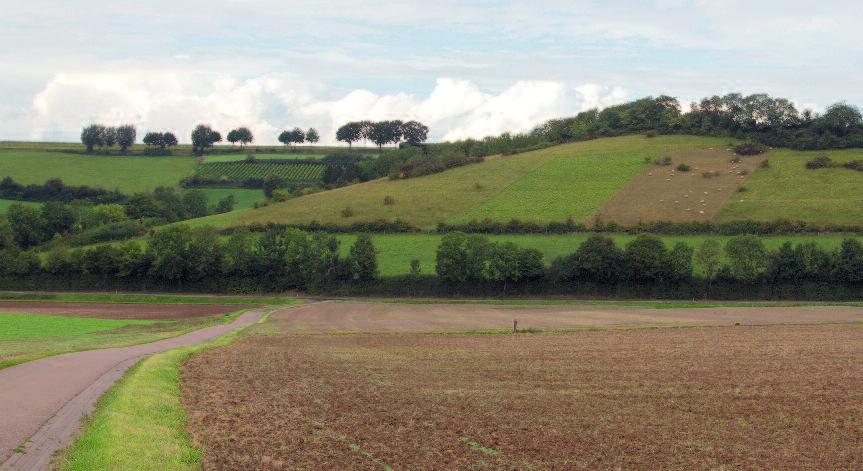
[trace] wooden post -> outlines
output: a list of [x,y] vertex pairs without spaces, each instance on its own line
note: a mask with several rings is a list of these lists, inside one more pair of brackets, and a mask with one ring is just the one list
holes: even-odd
[[517,322],[518,322],[515,318],[513,321],[513,334],[517,334]]

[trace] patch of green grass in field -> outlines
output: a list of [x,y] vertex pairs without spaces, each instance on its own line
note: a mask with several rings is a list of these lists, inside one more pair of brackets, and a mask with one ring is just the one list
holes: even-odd
[[267,200],[261,189],[233,188],[200,188],[206,194],[210,205],[214,205],[220,200],[225,198],[229,195],[233,194],[235,199],[234,211],[252,208],[256,201]]
[[[421,227],[431,227],[440,222],[454,222],[490,218],[500,220],[519,219],[529,221],[564,221],[569,215],[579,220],[591,220],[592,215],[646,165],[645,158],[683,149],[724,146],[728,140],[693,136],[661,136],[651,139],[636,135],[567,144],[515,155],[492,157],[481,163],[463,166],[432,175],[402,180],[382,179],[305,196],[254,210],[249,210],[225,217],[207,219],[209,223],[229,225],[259,222],[298,223],[319,222],[346,225],[356,222],[401,219]],[[353,210],[353,217],[343,217],[342,212],[347,206]],[[383,205],[386,196],[393,198],[395,204]]]
[[863,149],[856,149],[802,152],[778,148],[769,155],[769,168],[756,170],[745,182],[746,192],[735,193],[722,208],[717,216],[717,221],[728,221],[749,219],[767,221],[783,218],[804,221],[816,224],[863,224],[863,173],[843,168],[833,168],[812,170],[805,168],[805,163],[818,155],[826,155],[836,162],[840,163],[863,158]]
[[15,301],[44,301],[67,302],[96,303],[161,304],[217,304],[230,305],[234,304],[241,305],[288,305],[297,304],[302,302],[295,298],[279,296],[216,296],[202,295],[136,294],[90,293],[60,293],[18,292],[0,292],[0,300]]
[[125,320],[42,315],[18,313],[0,313],[0,369],[36,359],[63,353],[103,348],[125,346],[156,341],[175,336],[232,319],[235,314],[173,321]]
[[0,199],[0,214],[5,213],[11,205],[18,203],[29,206],[39,206],[42,204],[37,202],[23,201],[12,200],[4,199]]
[[227,345],[243,334],[241,330],[236,330],[205,344],[175,349],[148,357],[133,368],[99,400],[95,411],[73,444],[64,451],[59,468],[63,471],[81,471],[97,469],[108,469],[117,471],[160,470],[200,470],[202,451],[191,443],[187,428],[187,415],[182,405],[179,367],[191,356],[210,348]]
[[[442,236],[437,234],[374,234],[371,239],[379,252],[378,257],[380,275],[397,275],[408,274],[411,260],[416,259],[420,260],[422,273],[429,274],[435,273],[435,264],[436,250]],[[547,265],[555,258],[573,253],[589,235],[585,234],[543,235],[517,235],[490,235],[488,239],[498,242],[512,242],[522,247],[538,249],[544,256]],[[831,250],[839,247],[844,236],[838,235],[820,236],[783,236],[763,237],[762,239],[768,249],[776,249],[786,241],[797,243],[813,241],[823,248]],[[662,236],[666,246],[670,248],[677,242],[683,242],[695,248],[708,239],[718,239],[723,245],[730,238],[723,236]],[[340,249],[345,256],[356,239],[354,234],[341,234],[337,236],[341,242]],[[636,236],[626,234],[614,234],[610,236],[622,247]],[[696,271],[700,273],[700,267],[696,266]]]
[[50,178],[60,178],[68,185],[85,185],[104,188],[109,190],[118,189],[126,193],[149,190],[159,186],[177,186],[181,178],[194,172],[196,163],[194,158],[174,156],[159,157],[153,156],[127,156],[81,155],[57,152],[2,150],[0,154],[0,178],[10,176],[22,184],[41,183]]

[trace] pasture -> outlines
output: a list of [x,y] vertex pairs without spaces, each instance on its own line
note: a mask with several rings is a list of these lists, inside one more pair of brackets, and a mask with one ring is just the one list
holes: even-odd
[[38,206],[40,203],[25,201],[21,201],[5,199],[0,199],[0,214],[5,213],[11,205],[18,203],[30,206]]
[[209,204],[213,205],[220,200],[225,198],[230,195],[233,195],[235,199],[234,211],[252,208],[255,202],[267,199],[261,189],[231,188],[200,188],[207,196]]
[[[727,139],[681,136],[663,136],[651,139],[638,135],[566,144],[515,155],[489,157],[485,162],[451,169],[441,173],[404,180],[382,179],[305,196],[259,209],[242,212],[231,217],[215,220],[221,224],[242,224],[255,222],[305,223],[315,220],[326,223],[347,224],[358,221],[391,220],[398,218],[421,227],[430,227],[439,222],[459,222],[489,218],[505,222],[513,218],[537,222],[560,221],[572,216],[576,221],[590,222],[596,212],[646,166],[645,158],[654,158],[664,153],[687,149],[707,148],[727,144]],[[343,217],[342,212],[347,206],[353,210],[353,217]],[[385,205],[383,199],[388,196],[393,199],[393,204]]]
[[59,178],[69,185],[85,185],[128,193],[151,190],[159,186],[175,187],[183,176],[192,174],[196,166],[195,159],[191,157],[167,156],[124,156],[86,155],[44,151],[28,151],[0,150],[0,178],[9,176],[19,183],[26,184],[35,183],[40,184],[51,178]]
[[[691,316],[704,322],[719,318],[725,327],[591,329],[566,332],[544,332],[531,329],[533,315],[552,326],[573,320],[591,324],[591,312],[549,313],[542,309],[516,310],[505,308],[473,318],[470,312],[454,312],[446,305],[436,305],[411,315],[416,306],[379,308],[344,303],[325,303],[277,313],[229,346],[203,352],[181,367],[182,402],[188,413],[192,443],[200,443],[205,465],[215,468],[320,469],[463,469],[672,468],[773,468],[854,469],[863,465],[863,413],[857,405],[863,398],[863,369],[856,360],[863,352],[860,324],[774,325],[798,322],[804,314],[796,308],[779,309],[769,322],[759,310],[741,312],[742,319],[773,325],[734,326],[724,313],[694,309],[666,315]],[[600,313],[625,324],[637,311],[621,309]],[[513,317],[531,333],[493,334],[510,326]],[[352,322],[349,334],[339,322]],[[464,329],[471,320],[476,333]]]
[[863,158],[863,149],[854,149],[804,152],[785,149],[777,149],[769,154],[769,167],[756,172],[746,181],[747,192],[735,194],[717,215],[717,221],[728,221],[748,219],[767,221],[783,218],[794,220],[801,220],[817,224],[860,224],[863,219],[863,173],[839,168],[810,170],[805,167],[806,162],[818,156],[825,155],[840,163]]

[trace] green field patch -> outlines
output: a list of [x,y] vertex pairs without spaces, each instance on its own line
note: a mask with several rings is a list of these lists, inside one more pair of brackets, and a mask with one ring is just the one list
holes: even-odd
[[41,203],[36,202],[1,199],[0,200],[0,214],[5,213],[11,205],[18,203],[29,206],[39,206]]
[[249,179],[262,179],[270,175],[276,175],[289,182],[314,182],[322,179],[326,165],[310,163],[294,163],[288,160],[284,163],[270,162],[255,162],[240,161],[236,162],[221,162],[205,163],[197,167],[196,175],[206,178],[219,180],[224,179],[228,181],[243,181]]
[[150,325],[156,322],[144,320],[125,320],[38,315],[15,313],[0,313],[0,341],[47,339],[56,339],[60,338],[73,339],[81,338],[95,333],[113,330],[132,325]]
[[126,193],[151,190],[159,186],[176,186],[182,177],[192,174],[196,166],[195,159],[191,157],[165,156],[125,156],[85,155],[57,152],[20,150],[0,150],[0,179],[8,175],[21,184],[40,184],[51,178],[59,178],[69,185],[84,185],[112,190],[116,189]]
[[863,217],[863,173],[850,171],[842,168],[833,168],[810,170],[805,167],[806,162],[818,156],[826,155],[836,163],[841,164],[852,160],[863,159],[863,150],[856,149],[804,152],[778,148],[769,155],[769,167],[757,170],[745,182],[746,191],[734,194],[726,203],[717,216],[718,221],[750,220],[771,221],[781,218],[803,221],[815,224],[861,224]]

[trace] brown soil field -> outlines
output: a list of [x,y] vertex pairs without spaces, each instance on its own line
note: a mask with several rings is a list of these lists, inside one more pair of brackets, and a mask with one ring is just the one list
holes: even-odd
[[[739,307],[692,309],[650,309],[603,306],[518,306],[324,302],[278,312],[231,346],[197,355],[181,368],[181,381],[193,439],[205,448],[204,469],[861,469],[863,456],[863,307]],[[454,331],[510,329],[513,317],[525,328],[604,328],[586,331],[487,335]],[[637,328],[702,324],[715,327]]]
[[598,327],[629,327],[715,325],[749,325],[863,322],[863,307],[839,306],[774,307],[737,307],[660,309],[581,305],[563,306],[510,306],[471,304],[390,304],[365,302],[323,302],[302,307],[277,311],[263,328],[268,329],[275,326],[284,333],[430,332],[492,330],[511,330],[514,320],[518,320],[518,329],[586,329]]
[[863,469],[863,326],[856,324],[700,327],[681,329],[610,329],[583,332],[504,335],[391,333],[310,335],[277,332],[240,338],[235,344],[193,357],[181,370],[184,403],[188,411],[193,439],[204,447],[203,469],[544,469]]
[[14,312],[63,316],[143,320],[172,320],[204,317],[225,314],[249,307],[240,305],[170,304],[132,304],[110,303],[100,304],[38,301],[0,301],[0,312]]
[[[740,163],[732,163],[731,159],[735,157],[732,151],[724,149],[706,149],[667,154],[674,162],[668,166],[650,165],[646,170],[632,180],[626,188],[605,204],[598,214],[601,219],[627,225],[660,221],[680,222],[709,221],[716,215],[724,204],[756,169],[765,158],[761,156],[740,158]],[[687,172],[676,171],[676,167],[682,163],[688,164],[692,169]],[[714,177],[705,177],[710,171]]]

